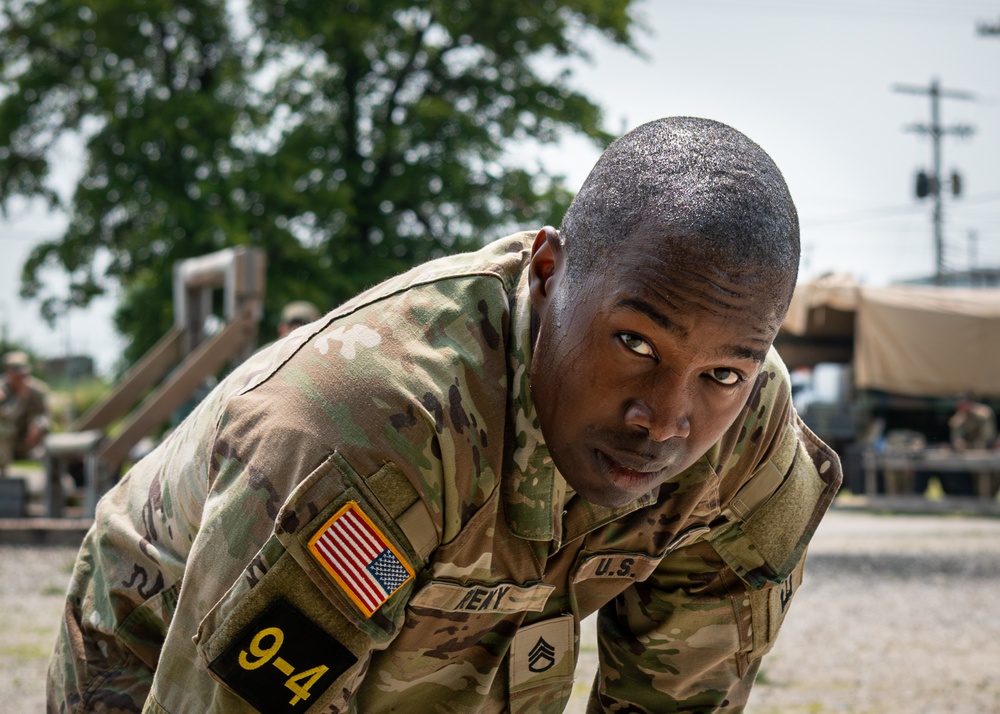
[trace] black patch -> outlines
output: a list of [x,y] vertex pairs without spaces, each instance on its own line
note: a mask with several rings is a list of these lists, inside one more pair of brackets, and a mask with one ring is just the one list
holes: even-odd
[[674,482],[661,483],[658,495],[657,505],[649,510],[645,519],[647,525],[653,528],[651,537],[653,546],[657,552],[662,550],[676,537],[677,531],[676,525],[681,519],[681,515],[671,511],[669,515],[662,510],[652,510],[658,507],[662,508],[663,504],[667,501],[680,489],[680,485]]
[[285,515],[278,524],[277,528],[277,532],[290,533],[296,532],[300,523],[300,520],[295,512],[292,512]]
[[163,508],[161,486],[159,477],[155,475],[150,485],[146,502],[141,509],[141,519],[146,529],[147,536],[149,541],[158,541],[155,515],[157,511],[162,512]]
[[483,318],[480,323],[480,327],[484,338],[489,348],[493,350],[497,350],[500,344],[500,335],[492,324],[489,319],[489,306],[485,300],[480,300],[477,307]]
[[661,484],[657,496],[657,503],[660,503],[669,499],[680,489],[680,484],[669,481]]
[[460,390],[456,383],[449,388],[449,415],[453,425],[458,434],[462,434],[471,425],[467,414],[462,406],[462,398]]
[[432,393],[426,392],[421,402],[425,409],[433,415],[435,422],[435,431],[439,434],[443,432],[443,418],[444,412],[443,407],[439,399]]
[[209,665],[209,669],[237,694],[261,712],[276,713],[305,712],[339,676],[357,663],[357,658],[339,642],[323,631],[286,600],[278,598],[237,634],[221,654]]
[[751,410],[756,410],[761,404],[762,393],[767,384],[769,377],[768,373],[762,372],[758,376],[756,384],[751,393],[748,403]]
[[408,405],[406,413],[399,413],[390,416],[390,423],[397,431],[414,426],[416,423],[416,418],[414,414],[413,405]]
[[318,513],[318,509],[315,503],[308,503],[304,513],[290,512],[286,513],[276,525],[276,532],[292,534],[298,531],[301,524],[310,522]]
[[157,571],[157,577],[155,582],[150,586],[148,573],[144,568],[136,564],[134,566],[131,578],[127,581],[122,581],[122,586],[129,588],[135,587],[137,593],[144,599],[149,599],[164,589],[164,582],[162,572]]
[[263,558],[258,554],[250,563],[245,570],[244,573],[246,579],[251,588],[256,586],[259,582],[261,577],[266,574],[267,570],[266,564]]
[[782,585],[779,594],[781,611],[783,612],[786,610],[787,606],[793,595],[793,589],[792,578],[790,575]]

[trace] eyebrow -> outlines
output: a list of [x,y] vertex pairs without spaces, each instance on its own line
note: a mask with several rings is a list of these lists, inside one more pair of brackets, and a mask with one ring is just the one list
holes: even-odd
[[[638,312],[646,316],[665,330],[684,337],[688,336],[688,330],[670,318],[655,307],[644,300],[636,298],[628,298],[617,301],[615,306]],[[741,345],[728,345],[725,349],[732,356],[739,359],[749,359],[759,363],[764,363],[768,349],[761,350]]]
[[683,336],[687,336],[688,330],[672,320],[656,308],[645,301],[637,298],[620,299],[615,306],[632,310],[643,314],[666,330]]

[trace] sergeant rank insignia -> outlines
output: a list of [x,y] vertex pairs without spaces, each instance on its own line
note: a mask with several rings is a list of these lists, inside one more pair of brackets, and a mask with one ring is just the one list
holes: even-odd
[[355,501],[349,501],[313,535],[308,544],[309,551],[368,618],[414,575],[412,567]]

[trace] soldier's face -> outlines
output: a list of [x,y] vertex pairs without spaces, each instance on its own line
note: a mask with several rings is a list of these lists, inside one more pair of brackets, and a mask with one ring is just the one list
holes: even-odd
[[724,434],[742,410],[783,315],[784,305],[752,275],[732,276],[715,269],[711,261],[682,255],[657,256],[624,250],[606,270],[571,287],[565,276],[565,256],[554,233],[541,232],[536,240],[531,273],[531,294],[538,327],[531,363],[531,388],[545,441],[556,465],[571,487],[593,504],[622,507],[691,466]]

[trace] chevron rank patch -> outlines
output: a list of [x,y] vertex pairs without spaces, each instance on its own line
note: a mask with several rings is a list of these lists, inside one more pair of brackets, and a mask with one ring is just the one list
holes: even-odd
[[395,592],[413,577],[414,571],[405,559],[355,501],[349,501],[312,536],[308,543],[309,552],[368,618]]

